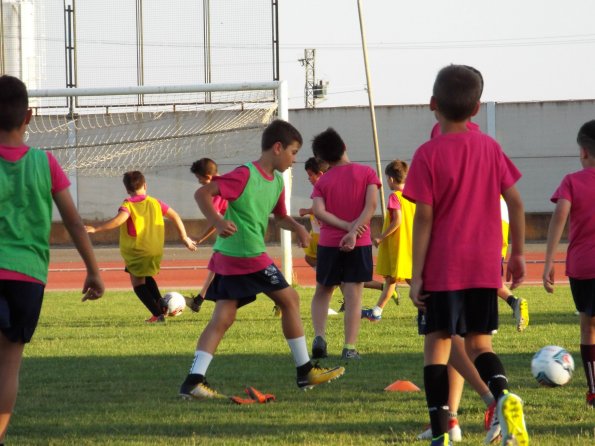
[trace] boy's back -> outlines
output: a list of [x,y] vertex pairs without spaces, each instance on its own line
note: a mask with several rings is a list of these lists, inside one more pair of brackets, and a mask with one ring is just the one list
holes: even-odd
[[[370,167],[355,163],[351,163],[343,165],[337,165],[328,170],[315,184],[312,197],[323,197],[326,210],[340,219],[351,222],[357,219],[364,210],[367,188],[371,184],[379,184],[376,174]],[[319,246],[339,246],[339,242],[346,232],[334,226],[328,225],[322,222],[319,242]],[[357,239],[356,246],[372,245],[369,225],[365,232]]]
[[502,238],[499,197],[501,192],[513,185],[522,175],[504,154],[496,141],[483,133],[469,131],[442,135],[427,142],[416,151],[406,185],[403,193],[405,197],[431,206],[433,211],[432,237],[428,249],[423,276],[424,288],[429,291],[450,290],[473,288],[498,288],[501,282],[500,265]]

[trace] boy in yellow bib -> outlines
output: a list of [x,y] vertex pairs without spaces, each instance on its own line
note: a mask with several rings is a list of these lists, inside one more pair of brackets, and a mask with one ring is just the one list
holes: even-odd
[[147,184],[144,176],[139,170],[124,173],[123,182],[130,197],[125,199],[114,218],[96,227],[86,226],[87,232],[96,233],[120,227],[119,247],[135,293],[152,315],[146,322],[164,322],[166,307],[154,277],[160,271],[160,263],[163,255],[164,237],[164,216],[173,221],[182,241],[187,248],[192,251],[196,250],[196,243],[186,235],[185,227],[180,217],[171,207],[157,199],[147,195]]

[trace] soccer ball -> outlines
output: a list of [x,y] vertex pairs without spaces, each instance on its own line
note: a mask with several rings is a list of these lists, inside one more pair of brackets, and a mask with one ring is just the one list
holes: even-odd
[[569,382],[574,371],[574,360],[568,351],[561,347],[551,345],[542,348],[535,354],[531,362],[531,368],[532,374],[539,384],[548,387],[552,387],[563,386]]
[[181,315],[185,307],[185,299],[180,293],[176,292],[168,292],[162,297],[167,304],[167,316],[177,316]]

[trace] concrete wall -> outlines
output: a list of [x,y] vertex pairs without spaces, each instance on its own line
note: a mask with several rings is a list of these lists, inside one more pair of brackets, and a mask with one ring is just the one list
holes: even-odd
[[[580,169],[576,139],[577,129],[586,121],[595,118],[595,100],[575,101],[484,104],[474,120],[484,131],[493,134],[523,174],[518,186],[525,203],[526,211],[533,216],[527,220],[536,227],[528,228],[528,238],[542,239],[553,206],[549,198],[565,174]],[[297,216],[299,207],[310,207],[311,186],[307,180],[303,163],[311,154],[310,143],[313,136],[332,125],[342,136],[346,142],[350,159],[376,168],[369,111],[368,107],[342,107],[338,108],[300,109],[290,111],[289,120],[303,133],[304,145],[298,156],[298,161],[292,170],[293,180],[291,214]],[[398,158],[410,161],[416,148],[427,140],[435,120],[427,105],[383,106],[375,108],[382,170],[388,161]],[[198,185],[194,177],[189,171],[189,162],[184,161],[181,165],[161,168],[147,174],[149,193],[168,203],[187,221],[201,220],[202,216],[193,199],[193,194]],[[114,216],[122,200],[126,195],[120,178],[77,177],[76,188],[81,216],[88,221],[104,220]],[[206,154],[218,162],[220,173],[225,173],[240,164],[257,158],[259,153],[258,141],[251,140],[246,146],[245,152],[222,150]],[[199,151],[195,154],[197,159],[206,155]]]

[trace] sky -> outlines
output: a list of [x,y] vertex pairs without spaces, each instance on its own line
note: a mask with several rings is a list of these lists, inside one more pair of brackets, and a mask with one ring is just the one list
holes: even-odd
[[[495,1],[473,0],[418,0],[410,1],[388,0],[361,0],[365,36],[367,42],[372,98],[375,105],[428,104],[434,79],[439,69],[451,63],[471,65],[480,70],[486,80],[482,101],[510,102],[595,99],[595,0],[503,0]],[[280,0],[279,5],[280,77],[289,83],[290,108],[304,108],[305,70],[298,60],[304,57],[304,48],[316,48],[316,80],[329,81],[326,100],[317,102],[316,107],[369,105],[357,0]]]

